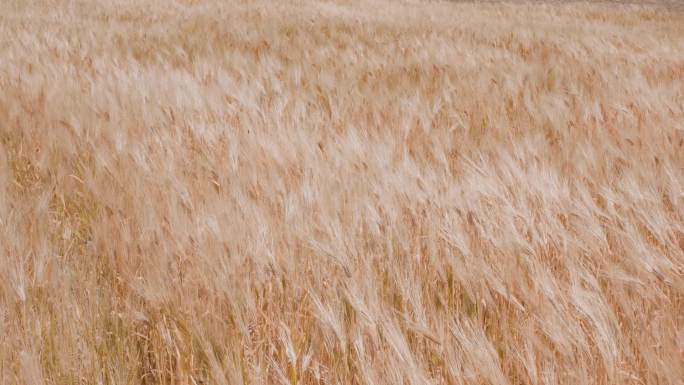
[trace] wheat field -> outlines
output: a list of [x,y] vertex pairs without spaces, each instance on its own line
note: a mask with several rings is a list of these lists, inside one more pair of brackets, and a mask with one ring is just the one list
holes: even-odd
[[319,1],[3,0],[0,5],[0,383],[21,385],[282,384],[684,384],[684,12],[676,3],[448,2],[361,0]]

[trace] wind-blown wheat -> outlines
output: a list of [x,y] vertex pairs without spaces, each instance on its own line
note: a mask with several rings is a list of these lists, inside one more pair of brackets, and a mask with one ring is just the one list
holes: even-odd
[[684,384],[684,12],[657,5],[344,1],[63,1],[13,1],[0,3],[0,383],[17,384]]

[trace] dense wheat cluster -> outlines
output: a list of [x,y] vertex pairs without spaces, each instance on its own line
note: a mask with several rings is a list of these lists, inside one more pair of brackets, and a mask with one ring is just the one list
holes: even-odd
[[0,5],[0,383],[21,385],[128,384],[492,384],[684,384],[684,14],[677,7],[610,3],[492,3],[377,1],[317,1],[5,0]]

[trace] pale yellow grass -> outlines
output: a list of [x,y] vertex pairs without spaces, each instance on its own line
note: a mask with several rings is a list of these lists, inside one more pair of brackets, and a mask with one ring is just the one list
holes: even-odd
[[0,384],[684,384],[684,15],[673,7],[604,4],[318,1],[268,2],[125,0],[45,1],[4,0],[0,5]]

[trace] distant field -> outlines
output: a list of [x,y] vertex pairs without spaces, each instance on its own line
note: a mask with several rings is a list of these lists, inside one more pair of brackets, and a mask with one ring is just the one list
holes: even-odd
[[684,14],[676,1],[647,4],[534,2],[309,1],[7,0],[0,2],[0,383],[21,385],[124,384],[512,384],[684,384]]

